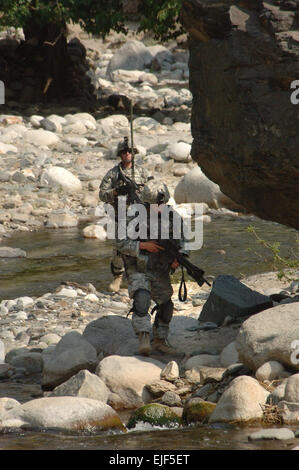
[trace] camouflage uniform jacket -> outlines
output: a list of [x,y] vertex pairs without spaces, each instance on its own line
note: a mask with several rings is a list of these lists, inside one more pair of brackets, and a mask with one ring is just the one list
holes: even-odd
[[[113,190],[118,186],[124,184],[121,176],[121,172],[126,176],[132,179],[132,168],[123,168],[121,162],[110,169],[104,177],[100,185],[99,192],[99,197],[101,201],[115,205],[116,199],[113,194]],[[151,177],[146,169],[140,166],[135,165],[134,172],[134,181],[138,184],[145,184]]]
[[[149,233],[150,226],[149,221],[149,215],[147,221],[143,221],[146,226],[147,239],[133,239],[128,237],[122,240],[117,239],[116,243],[118,251],[124,258],[127,271],[135,270],[139,272],[147,272],[155,275],[163,273],[167,276],[170,271],[172,262],[174,261],[173,256],[169,254],[166,250],[160,251],[157,253],[151,253],[144,250],[140,250],[140,241],[159,240],[161,237],[161,220],[159,216],[158,221],[158,236],[154,238],[150,238]],[[186,254],[183,227],[183,222],[180,216],[176,212],[177,219],[181,224],[181,238],[174,238],[173,220],[170,216],[169,222],[169,239],[174,241],[179,251]],[[134,218],[128,218],[128,223]],[[140,229],[142,228],[139,226],[139,232],[142,233]]]

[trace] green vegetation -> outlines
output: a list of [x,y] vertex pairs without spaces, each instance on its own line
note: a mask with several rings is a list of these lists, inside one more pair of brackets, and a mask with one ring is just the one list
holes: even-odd
[[[67,23],[71,22],[80,24],[83,29],[89,33],[105,37],[111,30],[126,33],[125,23],[128,18],[123,11],[122,4],[122,0],[21,0],[17,1],[13,0],[0,0],[0,11],[4,14],[0,19],[0,25],[28,28],[31,24],[42,28],[49,24],[53,24],[60,25],[63,29]],[[165,1],[149,0],[141,0],[139,8],[139,12],[140,22],[139,31],[151,31],[157,39],[166,40],[172,37],[176,37],[183,32],[182,27],[178,23],[178,17],[182,4],[182,0],[169,0]]]
[[[296,241],[297,241],[298,247],[289,257],[285,257],[280,254],[280,242],[269,243],[269,242],[260,238],[255,229],[251,224],[246,230],[254,235],[256,239],[257,243],[265,247],[271,254],[273,258],[273,270],[277,271],[277,275],[278,279],[294,280],[293,276],[294,270],[299,269],[299,236]],[[262,257],[262,255],[255,253],[260,257]],[[247,251],[252,251],[249,247]]]
[[[46,101],[50,99],[60,100],[68,94],[69,88],[68,83],[71,65],[67,53],[67,25],[72,23],[80,25],[87,33],[104,38],[111,31],[127,34],[126,21],[130,18],[123,12],[123,0],[0,0],[0,26],[13,27],[22,27],[25,35],[25,43],[21,53],[24,59],[32,57],[32,45],[39,48],[39,54],[42,62],[36,65],[43,73],[43,81],[40,92],[41,99]],[[165,1],[149,0],[140,0],[138,13],[139,21],[139,31],[151,32],[156,40],[166,41],[179,35],[184,31],[177,21],[182,4],[182,0],[169,0]]]

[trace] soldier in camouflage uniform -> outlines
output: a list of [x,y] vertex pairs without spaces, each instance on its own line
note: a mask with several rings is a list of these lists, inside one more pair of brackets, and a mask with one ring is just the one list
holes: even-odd
[[[117,156],[121,157],[121,162],[109,170],[100,184],[99,197],[101,201],[112,204],[114,207],[116,216],[117,218],[117,206],[118,196],[125,196],[127,191],[123,176],[133,179],[139,185],[144,185],[148,180],[152,178],[145,169],[139,166],[134,166],[134,175],[132,175],[132,151],[128,146],[128,139],[124,137],[124,141],[119,142],[117,149]],[[109,286],[109,290],[116,293],[120,289],[124,271],[124,266],[122,257],[119,254],[116,248],[114,248],[110,266],[113,275],[113,279]],[[138,153],[136,148],[133,153]],[[131,201],[127,201],[128,204]]]
[[[147,208],[147,218],[144,222],[146,226],[147,239],[133,239],[128,237],[122,240],[117,239],[117,248],[123,257],[128,281],[128,288],[129,296],[133,299],[132,316],[132,326],[139,339],[139,353],[143,355],[149,355],[152,349],[161,353],[176,354],[176,350],[170,346],[167,340],[170,322],[173,314],[173,304],[171,299],[173,292],[169,273],[175,271],[179,264],[157,241],[161,234],[161,210],[169,198],[169,193],[166,185],[156,180],[152,180],[145,185],[141,193],[140,198]],[[158,236],[156,240],[150,240],[149,235],[150,210],[158,211],[157,225],[158,229]],[[173,223],[170,216],[169,221],[169,239],[173,240],[180,251],[185,253],[183,234],[180,239],[173,238]],[[151,298],[156,302],[156,314],[153,329],[151,327],[151,318],[149,312]],[[150,346],[150,334],[152,330],[154,338]],[[157,204],[163,199],[162,206]],[[139,223],[139,234],[141,228]]]

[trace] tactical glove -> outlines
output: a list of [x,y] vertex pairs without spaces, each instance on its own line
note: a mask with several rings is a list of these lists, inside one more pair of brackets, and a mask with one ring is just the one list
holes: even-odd
[[120,186],[116,188],[115,187],[117,194],[117,196],[126,195],[128,194],[129,190],[128,185],[125,184],[125,185]]

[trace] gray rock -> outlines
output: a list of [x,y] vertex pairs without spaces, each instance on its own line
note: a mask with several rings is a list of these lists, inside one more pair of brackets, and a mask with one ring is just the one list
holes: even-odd
[[233,364],[234,364],[238,363],[239,357],[238,358],[238,353],[235,346],[235,342],[231,342],[233,343],[228,344],[222,351],[220,355],[220,363],[222,367],[227,367]]
[[59,228],[76,227],[78,224],[79,220],[77,216],[72,214],[59,214],[52,212],[49,216],[45,224],[48,228],[55,228],[53,229]]
[[196,397],[203,398],[201,399],[206,400],[209,396],[210,394],[214,392],[215,386],[216,385],[212,383],[208,383],[204,385],[203,385],[199,388],[196,391],[193,396]]
[[161,372],[160,378],[163,379],[167,380],[171,382],[174,381],[179,378],[179,369],[178,364],[174,361],[170,361],[164,368]]
[[5,347],[3,341],[0,340],[0,364],[3,364],[5,361]]
[[161,398],[161,402],[166,405],[169,406],[181,406],[182,404],[182,402],[180,396],[174,392],[170,391],[166,391]]
[[220,365],[220,357],[219,355],[199,354],[201,355],[196,355],[188,359],[183,367],[187,370],[196,369],[194,370],[200,371],[201,367],[206,367],[204,366],[213,367],[219,367]]
[[24,354],[19,354],[13,358],[10,362],[10,364],[16,368],[21,368],[25,369],[28,373],[35,373],[42,372],[43,368],[43,359],[41,353],[35,352],[27,352]]
[[259,384],[257,380],[247,376],[239,376],[232,381],[227,389],[223,393],[215,409],[210,418],[211,423],[215,422],[246,421],[253,419],[258,419],[262,418],[263,412],[262,407],[266,402],[269,393]]
[[268,361],[258,368],[255,374],[256,378],[260,381],[270,380],[274,380],[280,378],[284,376],[286,372],[283,366],[277,361]]
[[109,77],[114,70],[122,69],[125,70],[142,70],[151,63],[153,57],[148,48],[141,42],[136,40],[132,40],[126,42],[113,56],[108,65],[107,70],[107,76]]
[[265,429],[253,433],[248,436],[248,440],[252,441],[259,440],[286,440],[292,439],[296,438],[294,432],[287,428],[282,428],[278,429],[274,428],[272,429]]
[[97,353],[103,352],[105,356],[108,355],[116,354],[124,356],[130,356],[138,353],[138,339],[137,339],[131,324],[131,320],[125,317],[113,314],[109,314],[89,323],[86,327],[83,333],[83,337],[96,349]]
[[79,191],[81,191],[82,187],[81,181],[74,175],[68,170],[62,167],[54,166],[48,168],[41,174],[40,181],[42,185],[48,185],[52,187],[58,187],[67,192],[73,193]]
[[175,188],[174,197],[176,203],[207,203],[209,207],[217,209],[220,207],[229,207],[233,205],[232,201],[222,193],[219,186],[212,181],[203,173],[199,167],[194,167],[182,178]]
[[95,374],[91,374],[88,370],[82,370],[65,382],[55,388],[48,396],[73,396],[82,397],[100,400],[105,403],[107,402],[109,394],[110,393],[104,382],[97,376]]
[[0,258],[13,258],[26,257],[26,252],[23,250],[18,248],[4,247],[0,247]]
[[31,144],[35,144],[37,146],[50,146],[56,144],[60,141],[59,137],[54,133],[43,129],[39,129],[35,130],[28,130],[24,135],[24,137],[25,141]]
[[[103,359],[99,364],[96,370],[96,374],[102,379],[111,392],[108,403],[115,409],[130,409],[138,407],[150,402],[152,397],[145,386],[155,381],[159,380],[161,371],[165,364],[151,358],[139,357],[124,357],[112,355]],[[170,387],[173,384],[169,383]]]
[[298,335],[299,329],[297,328],[299,315],[299,302],[295,303],[279,305],[261,312],[247,319],[242,325],[236,338],[236,348],[238,352],[240,361],[255,371],[266,362],[275,360],[294,371],[299,370],[299,363],[296,364],[293,357],[294,351],[292,346],[298,339]]
[[219,275],[214,282],[208,299],[204,305],[199,317],[199,321],[209,321],[221,324],[228,315],[235,318],[252,315],[273,306],[273,302],[268,297],[263,295],[256,291],[254,291],[243,284],[239,280],[233,276],[225,275]]
[[45,390],[50,390],[64,382],[79,371],[85,368],[93,373],[98,363],[96,351],[95,349],[81,334],[76,331],[72,331],[63,336],[51,354],[44,355],[44,366],[42,380],[42,388]]
[[285,393],[286,381],[284,381],[284,382],[277,386],[270,394],[267,400],[267,403],[270,404],[276,405],[281,401],[283,400]]
[[0,398],[0,422],[1,420],[1,416],[2,416],[8,411],[20,405],[20,402],[14,399],[6,397],[2,397],[4,398]]
[[5,413],[2,417],[1,427],[14,427],[48,429],[59,429],[76,431],[93,430],[108,430],[113,429],[125,431],[124,427],[117,413],[109,406],[100,401],[87,398],[77,397],[46,397],[38,399],[32,400],[21,405],[15,407]]
[[280,414],[285,424],[293,424],[298,425],[299,419],[299,403],[289,402],[282,400],[277,405]]
[[57,130],[55,123],[50,120],[46,118],[45,119],[41,119],[39,122],[40,127],[47,131],[54,132],[54,133],[58,131]]
[[299,403],[299,373],[298,373],[289,377],[286,382],[285,393],[284,400],[288,402],[295,402]]

